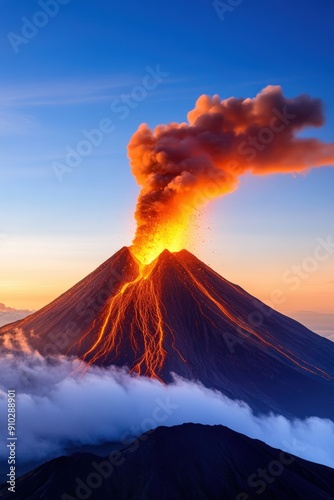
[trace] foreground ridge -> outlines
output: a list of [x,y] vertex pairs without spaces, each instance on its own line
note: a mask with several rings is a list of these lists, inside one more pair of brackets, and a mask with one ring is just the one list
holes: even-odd
[[[50,500],[62,498],[66,499],[88,497],[97,500],[108,498],[121,498],[125,500],[153,498],[170,499],[188,499],[201,498],[211,500],[219,500],[226,498],[247,499],[264,494],[264,498],[331,499],[334,488],[334,470],[328,467],[312,463],[269,446],[262,442],[245,436],[222,426],[207,426],[196,424],[186,424],[175,427],[160,427],[150,434],[141,436],[136,444],[130,446],[118,453],[103,457],[86,453],[77,453],[69,457],[63,457],[52,460],[19,478],[15,498],[19,500],[46,498]],[[1,499],[11,498],[6,485],[1,485],[0,490]]]

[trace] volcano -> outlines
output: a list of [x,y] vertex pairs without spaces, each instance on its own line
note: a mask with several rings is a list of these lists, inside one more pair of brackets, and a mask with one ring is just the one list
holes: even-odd
[[77,356],[89,363],[105,366],[111,364],[128,367],[132,373],[158,378],[166,383],[173,382],[173,374],[188,379],[200,381],[204,386],[218,390],[230,398],[243,400],[257,413],[275,412],[286,416],[303,418],[311,416],[334,419],[334,343],[312,332],[297,322],[275,311],[234,284],[230,283],[186,250],[174,253],[165,250],[150,265],[143,267],[128,248],[124,247],[89,275],[50,304],[24,319],[0,328],[0,341],[4,347],[12,348],[22,344],[38,351],[45,356],[57,354]]

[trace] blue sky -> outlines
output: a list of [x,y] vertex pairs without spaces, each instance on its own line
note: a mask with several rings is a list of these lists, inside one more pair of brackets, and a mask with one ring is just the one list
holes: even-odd
[[[129,168],[125,147],[141,121],[152,125],[184,120],[200,94],[218,94],[222,97],[253,97],[267,84],[280,84],[289,98],[305,92],[325,102],[326,125],[306,133],[330,142],[334,135],[334,102],[332,96],[334,73],[332,50],[334,39],[332,25],[334,6],[330,1],[242,1],[220,19],[212,2],[191,1],[161,3],[149,1],[119,3],[101,1],[71,0],[57,7],[58,13],[53,17],[37,17],[43,1],[0,1],[2,21],[0,35],[1,78],[0,83],[0,178],[1,182],[0,213],[0,301],[14,307],[40,307],[80,279],[122,246],[130,244],[134,230],[133,214],[138,190]],[[301,176],[244,177],[238,191],[212,204],[206,212],[194,252],[224,275],[265,300],[267,292],[282,285],[282,273],[311,254],[318,238],[333,234],[334,198],[332,194],[334,170],[328,166]],[[328,284],[333,278],[333,255],[293,293],[287,289],[287,301],[279,308],[295,316],[305,309],[308,313],[332,315],[333,287]],[[75,148],[84,137],[82,131],[95,129],[103,119],[112,120],[115,130],[104,134],[100,144],[59,182],[53,169],[54,161],[64,162],[67,147]],[[142,83],[147,71],[158,67],[168,75],[121,119],[121,115],[111,109],[113,103]],[[21,36],[26,20],[46,21],[27,42],[14,44],[12,33]]]

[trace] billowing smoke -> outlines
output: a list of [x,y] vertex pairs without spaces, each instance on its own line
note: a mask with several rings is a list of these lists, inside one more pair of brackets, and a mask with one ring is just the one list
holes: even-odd
[[[158,426],[171,426],[189,422],[208,424],[223,424],[234,430],[306,459],[334,467],[334,422],[316,417],[291,421],[280,415],[255,416],[247,405],[240,401],[233,401],[218,392],[204,388],[201,384],[176,378],[173,384],[166,386],[156,380],[142,377],[132,377],[124,370],[113,367],[103,369],[95,366],[85,367],[87,371],[83,374],[81,361],[62,357],[47,360],[37,353],[21,353],[8,351],[0,356],[0,429],[6,429],[7,389],[17,389],[17,416],[18,450],[21,462],[31,460],[42,460],[62,454],[69,445],[98,444],[110,441],[129,443],[130,439]],[[6,458],[6,445],[0,445],[0,459]]]
[[151,249],[162,246],[161,239],[168,248],[178,235],[184,236],[194,211],[211,199],[236,190],[240,175],[249,172],[258,175],[284,173],[296,173],[315,167],[334,164],[334,143],[327,144],[313,138],[302,138],[297,135],[307,126],[320,127],[324,122],[322,101],[303,95],[290,99],[285,97],[280,86],[268,86],[254,98],[231,98],[221,101],[218,95],[212,97],[203,94],[197,101],[195,108],[188,113],[188,123],[173,123],[158,126],[152,131],[146,124],[142,124],[132,137],[127,148],[133,173],[141,189],[136,210],[137,232],[133,243],[135,252],[142,254],[144,247]]

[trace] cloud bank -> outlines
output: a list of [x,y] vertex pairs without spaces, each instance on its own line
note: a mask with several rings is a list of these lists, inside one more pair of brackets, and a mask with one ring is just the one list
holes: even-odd
[[[80,360],[61,357],[47,359],[36,353],[21,353],[6,350],[0,356],[0,429],[6,429],[7,389],[17,389],[17,410],[18,448],[21,461],[48,459],[65,453],[67,445],[98,444],[110,441],[129,442],[130,437],[137,436],[148,430],[162,425],[169,426],[190,422],[214,425],[221,424],[251,437],[260,439],[268,444],[311,461],[334,467],[334,425],[332,421],[313,417],[306,420],[289,420],[279,415],[255,416],[247,405],[240,401],[233,401],[218,392],[204,388],[201,384],[176,378],[173,384],[166,386],[157,381],[143,377],[133,378],[125,370],[114,367],[102,368],[85,366]],[[0,459],[5,458],[7,451],[3,440],[0,449]]]
[[12,308],[6,306],[4,305],[6,304],[0,303],[0,327],[2,326],[18,320],[22,319],[32,313],[34,311],[24,310],[20,310]]

